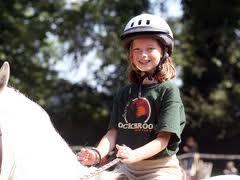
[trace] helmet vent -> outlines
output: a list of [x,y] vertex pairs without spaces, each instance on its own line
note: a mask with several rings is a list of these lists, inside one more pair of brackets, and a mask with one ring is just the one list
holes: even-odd
[[138,25],[141,25],[142,20],[139,20],[138,23]]
[[150,24],[150,20],[147,20],[146,23],[148,26]]
[[134,21],[131,25],[132,28],[134,24]]

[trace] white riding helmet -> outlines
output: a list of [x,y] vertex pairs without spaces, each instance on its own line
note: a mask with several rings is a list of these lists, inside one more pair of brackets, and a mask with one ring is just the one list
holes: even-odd
[[125,47],[128,48],[131,41],[137,37],[143,37],[141,36],[148,37],[152,37],[156,38],[167,48],[167,52],[169,56],[171,56],[173,51],[174,41],[173,34],[169,26],[165,20],[160,17],[156,15],[150,14],[142,14],[132,18],[127,24],[125,27],[123,34],[121,35],[121,39],[123,42]]

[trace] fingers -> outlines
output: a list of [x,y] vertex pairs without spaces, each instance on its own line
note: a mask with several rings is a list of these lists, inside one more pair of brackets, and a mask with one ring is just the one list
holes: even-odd
[[135,162],[137,161],[136,156],[134,150],[133,150],[125,145],[121,145],[123,146],[116,144],[117,153],[116,156],[121,159],[121,162],[126,164],[130,164]]
[[77,153],[77,157],[81,164],[84,165],[93,165],[95,162],[95,156],[94,152],[91,152],[93,151],[88,149],[88,148],[83,148],[80,150],[81,151]]
[[120,145],[116,144],[116,149],[118,150],[122,147]]
[[118,151],[117,152],[116,156],[123,159],[126,159],[130,157],[130,154],[132,150],[128,147],[124,145],[122,146],[121,146],[117,144],[116,147]]
[[119,150],[123,149],[121,150],[129,148],[130,150],[130,148],[125,145],[121,145],[123,146],[116,144],[117,151],[118,150]]

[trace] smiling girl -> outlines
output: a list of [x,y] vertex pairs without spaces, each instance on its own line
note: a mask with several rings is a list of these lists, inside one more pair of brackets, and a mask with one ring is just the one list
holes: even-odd
[[122,173],[128,179],[145,179],[178,180],[184,178],[176,156],[181,140],[181,134],[185,124],[185,118],[184,107],[180,95],[178,87],[169,80],[174,78],[176,74],[175,66],[172,59],[174,41],[171,29],[164,19],[158,16],[150,14],[141,14],[131,19],[127,24],[121,37],[123,43],[129,54],[129,81],[130,83],[120,89],[114,99],[112,112],[108,130],[106,134],[95,149],[84,148],[78,153],[80,162],[86,165],[92,165],[100,162],[101,158],[105,156],[116,147],[117,152],[116,156],[121,158],[121,163],[118,168],[118,172]]

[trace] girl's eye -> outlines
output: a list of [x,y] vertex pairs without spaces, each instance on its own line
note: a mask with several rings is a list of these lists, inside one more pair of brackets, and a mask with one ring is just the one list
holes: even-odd
[[152,47],[147,49],[150,51],[152,51],[156,49]]
[[135,53],[139,53],[141,50],[138,48],[134,48],[133,51]]
[[141,50],[139,48],[134,48],[133,51]]
[[133,48],[132,51],[134,54],[140,54],[144,52],[151,53],[155,50],[157,49],[153,47],[148,47],[145,49],[137,48]]

